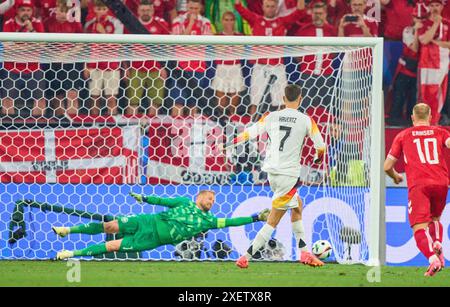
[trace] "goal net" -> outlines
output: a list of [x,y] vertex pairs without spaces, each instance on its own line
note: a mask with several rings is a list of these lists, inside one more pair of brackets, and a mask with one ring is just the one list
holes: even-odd
[[[81,223],[109,221],[119,216],[161,212],[165,208],[139,203],[129,196],[129,192],[162,197],[187,197],[193,199],[200,190],[211,189],[216,192],[216,202],[211,212],[218,217],[248,216],[271,206],[271,193],[266,174],[260,170],[267,143],[267,136],[239,145],[226,155],[218,150],[218,144],[230,140],[264,114],[280,108],[285,85],[294,83],[302,87],[301,111],[309,115],[317,124],[327,145],[326,159],[322,165],[313,164],[314,149],[310,140],[305,142],[302,154],[299,193],[303,201],[303,216],[308,248],[319,239],[331,241],[333,251],[330,262],[377,264],[382,257],[381,212],[382,196],[381,161],[382,157],[381,40],[332,38],[174,36],[23,34],[1,33],[0,38],[2,63],[0,149],[0,234],[0,259],[48,259],[61,249],[72,250],[113,239],[111,235],[73,235],[60,239],[51,230],[51,226],[70,226]],[[167,245],[145,252],[108,254],[95,259],[186,260],[234,260],[246,250],[263,223],[255,223],[246,226],[212,230],[173,246]],[[255,255],[258,260],[298,260],[289,218],[286,214],[270,242]]]

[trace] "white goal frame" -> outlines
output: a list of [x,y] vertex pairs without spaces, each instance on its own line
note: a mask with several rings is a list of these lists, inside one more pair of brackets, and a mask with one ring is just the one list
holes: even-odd
[[385,263],[385,222],[384,218],[385,204],[385,177],[382,170],[384,158],[384,104],[382,87],[383,61],[383,38],[335,37],[275,37],[253,36],[190,36],[168,35],[136,35],[74,34],[50,33],[0,33],[0,42],[59,43],[127,43],[132,44],[137,43],[178,45],[260,45],[283,46],[344,47],[350,47],[361,48],[368,47],[372,48],[373,63],[371,118],[372,136],[370,142],[371,163],[370,168],[370,228],[368,236],[369,258],[367,265],[372,266],[377,266]]

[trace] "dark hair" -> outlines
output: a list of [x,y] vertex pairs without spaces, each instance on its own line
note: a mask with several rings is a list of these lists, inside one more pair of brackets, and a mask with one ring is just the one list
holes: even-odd
[[139,3],[139,5],[153,5],[153,1],[151,0],[141,0]]
[[301,95],[301,87],[295,84],[289,84],[291,85],[287,85],[285,89],[285,96],[288,101],[293,102],[297,100]]
[[322,2],[317,2],[313,5],[313,9],[318,9],[322,8],[326,10],[327,9],[327,5],[326,3],[321,1]]
[[99,0],[95,0],[94,5],[94,6],[99,7],[107,7],[107,6],[103,1]]

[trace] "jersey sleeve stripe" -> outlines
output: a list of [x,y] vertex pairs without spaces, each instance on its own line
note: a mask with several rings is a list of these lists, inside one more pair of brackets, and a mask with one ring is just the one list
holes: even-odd
[[311,135],[315,135],[320,132],[318,127],[314,120],[311,118],[310,117],[311,123]]
[[392,160],[396,161],[399,159],[390,154],[388,154],[387,157],[388,158]]

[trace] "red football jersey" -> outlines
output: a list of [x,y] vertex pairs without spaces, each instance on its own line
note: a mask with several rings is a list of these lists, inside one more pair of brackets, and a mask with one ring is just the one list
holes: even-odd
[[[169,26],[167,22],[163,19],[155,16],[147,23],[141,22],[145,27],[151,34],[170,34],[169,29],[168,31]],[[160,70],[161,66],[158,61],[148,60],[146,61],[131,61],[131,68],[141,71],[147,71]],[[136,47],[138,48],[141,46],[137,45]],[[129,31],[125,30],[126,34]]]
[[[236,4],[235,8],[239,13],[243,19],[247,20],[252,29],[252,34],[255,36],[285,36],[289,28],[297,22],[298,20],[303,18],[307,15],[306,10],[296,10],[292,13],[286,16],[282,17],[277,17],[270,19],[263,16],[254,13],[240,4]],[[264,64],[275,65],[284,63],[282,58],[278,58],[276,59],[258,59],[256,63],[260,64]],[[254,61],[250,61],[251,64],[256,62]]]
[[[344,31],[345,37],[361,37],[363,36],[363,32],[361,28],[355,23],[354,24],[353,22],[348,24],[344,27]],[[370,33],[374,36],[378,36],[378,22],[374,19],[368,17],[364,15],[364,20],[365,24],[369,27]]]
[[[8,62],[4,62],[4,69],[10,71],[17,73],[28,73],[36,71],[40,69],[39,63],[32,62],[26,63]],[[26,27],[21,24],[17,22],[16,18],[12,18],[6,22],[3,28],[3,32],[29,32]],[[32,18],[31,20],[33,27],[36,32],[45,32],[42,22],[35,18]],[[30,54],[30,56],[36,57],[35,51],[29,51],[35,54]]]
[[[448,53],[448,49],[444,48],[440,48],[438,45],[431,43],[425,45],[420,43],[419,64],[419,68],[432,68],[439,69],[441,65],[440,61],[441,57],[441,52]],[[448,19],[443,19],[438,29],[435,34],[434,38],[443,41],[450,41],[450,30],[449,32],[450,23]],[[423,22],[422,28],[420,28],[418,33],[419,37],[429,30],[433,25],[433,21],[428,19]]]
[[332,7],[332,6],[328,4],[327,8],[328,14],[328,19],[329,23],[335,26],[338,26],[340,21],[343,16],[347,14],[351,14],[351,9],[350,4],[346,2],[348,1],[342,0],[337,0],[336,3],[335,7]]
[[409,189],[417,185],[449,185],[448,170],[444,155],[446,154],[446,143],[450,138],[450,133],[446,130],[442,128],[433,126],[416,126],[404,130],[396,136],[391,147],[388,157],[398,160],[403,152],[405,164],[405,170]]
[[35,4],[37,8],[40,8],[40,16],[41,20],[45,23],[46,19],[47,19],[55,15],[57,1],[55,0],[41,0],[36,2]]
[[55,17],[56,16],[51,16],[53,17],[48,18],[45,23],[45,28],[48,33],[83,33],[83,29],[81,23],[77,22],[67,22],[69,21],[62,22],[58,22]]
[[[329,75],[333,73],[333,67],[332,69],[331,64],[333,57],[333,53],[323,55],[320,59],[315,55],[309,55],[299,58],[300,66],[300,71],[310,74],[320,74]],[[336,36],[336,32],[334,27],[329,24],[325,24],[321,27],[317,27],[313,24],[309,23],[300,28],[296,33],[296,36],[314,36],[318,37],[331,36]]]
[[[122,1],[129,9],[134,15],[137,15],[137,11],[138,5],[140,1],[138,0],[124,0],[126,1]],[[88,13],[86,17],[86,22],[92,20],[90,19],[94,19],[96,16],[94,11],[94,7],[95,7],[94,1],[90,1],[88,5]],[[110,15],[108,16],[116,17],[114,13],[109,9],[107,14]]]
[[385,7],[386,18],[384,22],[384,36],[389,39],[396,40],[401,40],[403,31],[404,28],[411,25],[413,17],[412,16],[413,10],[415,6],[413,2],[406,0],[391,0]]
[[[210,22],[208,18],[199,15],[193,26],[190,35],[213,35]],[[182,35],[189,23],[188,13],[180,15],[174,19],[172,26],[172,34],[177,35]],[[178,66],[181,70],[200,72],[206,72],[206,62],[202,61],[179,61]],[[178,49],[181,53],[184,50],[180,47]]]
[[176,0],[154,0],[153,3],[154,8],[154,12],[155,16],[157,16],[161,18],[164,18],[169,17],[165,15],[176,7]]

